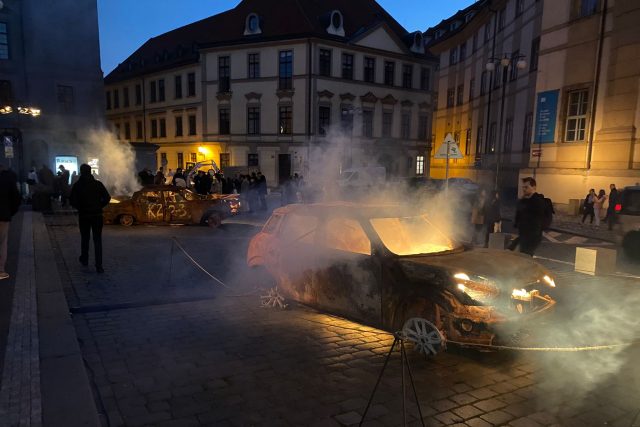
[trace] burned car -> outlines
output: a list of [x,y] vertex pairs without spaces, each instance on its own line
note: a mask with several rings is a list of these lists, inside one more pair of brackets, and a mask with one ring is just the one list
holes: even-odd
[[432,353],[438,352],[445,340],[455,343],[484,346],[503,344],[518,333],[520,328],[552,311],[556,301],[550,295],[556,286],[551,274],[528,256],[517,253],[468,247],[454,242],[424,215],[410,214],[398,206],[375,206],[344,203],[291,205],[276,209],[261,231],[250,242],[247,257],[248,266],[265,269],[283,295],[303,304],[393,332],[403,330],[414,343]]
[[238,212],[239,208],[238,195],[201,195],[185,188],[168,185],[153,185],[144,187],[129,197],[113,197],[107,207],[103,211],[105,224],[118,224],[129,226],[138,223],[205,224],[214,227],[218,227],[223,219]]

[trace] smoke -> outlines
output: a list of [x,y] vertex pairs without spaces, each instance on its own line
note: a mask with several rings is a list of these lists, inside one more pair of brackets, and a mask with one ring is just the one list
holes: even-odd
[[136,172],[136,154],[133,148],[127,143],[121,142],[109,131],[102,129],[92,129],[83,132],[82,139],[88,142],[79,148],[80,154],[79,158],[88,160],[93,159],[99,159],[98,165],[99,169],[98,179],[102,182],[112,195],[129,195],[141,188]]

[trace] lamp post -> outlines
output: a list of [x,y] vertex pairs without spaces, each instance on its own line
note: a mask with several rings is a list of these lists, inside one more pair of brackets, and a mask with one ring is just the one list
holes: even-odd
[[509,72],[515,68],[519,70],[525,69],[527,65],[524,55],[514,54],[503,54],[502,56],[490,58],[486,65],[486,70],[492,73],[497,72],[496,69],[499,68],[502,75],[501,102],[500,109],[500,123],[496,149],[497,151],[496,162],[495,185],[495,190],[498,190],[501,158],[502,150],[502,141],[504,137],[504,113],[505,101],[506,85],[508,81]]

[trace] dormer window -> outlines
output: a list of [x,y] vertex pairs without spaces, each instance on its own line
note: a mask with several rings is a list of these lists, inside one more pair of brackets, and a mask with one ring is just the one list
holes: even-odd
[[416,31],[413,35],[413,43],[410,49],[412,52],[417,53],[424,54],[424,41],[422,33],[420,31]]
[[343,24],[343,16],[339,10],[335,10],[331,12],[330,19],[330,23],[328,29],[327,27],[327,32],[330,34],[339,36],[344,37],[345,35]]
[[450,26],[450,30],[453,31],[460,27],[460,22],[458,21],[453,21]]
[[438,29],[435,33],[435,39],[439,39],[444,34],[444,30],[440,29]]
[[475,14],[473,11],[471,12],[469,12],[465,17],[465,22],[467,23],[472,20]]
[[252,13],[247,16],[245,24],[245,28],[244,35],[256,35],[262,33],[260,26],[260,18],[256,13]]

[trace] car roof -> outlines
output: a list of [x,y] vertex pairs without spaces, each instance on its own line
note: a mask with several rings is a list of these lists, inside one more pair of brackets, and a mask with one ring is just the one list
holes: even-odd
[[420,214],[400,205],[392,204],[367,204],[337,201],[338,202],[332,202],[308,204],[292,204],[281,207],[274,210],[274,214],[292,214],[326,216],[331,215],[364,218],[395,217],[400,216],[413,216]]
[[192,190],[186,188],[172,185],[153,184],[155,185],[147,185],[141,188],[139,191],[176,191],[185,190],[190,191]]

